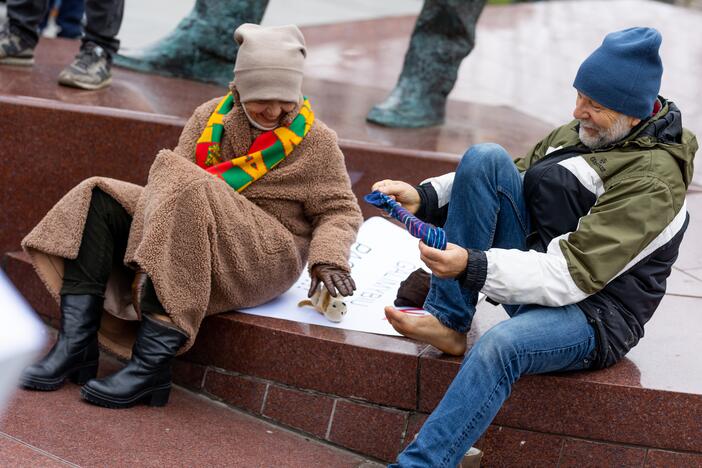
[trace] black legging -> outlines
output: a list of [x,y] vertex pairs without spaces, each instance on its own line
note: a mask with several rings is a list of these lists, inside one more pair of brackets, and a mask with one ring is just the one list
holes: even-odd
[[[64,276],[60,294],[89,294],[104,297],[107,281],[114,265],[120,265],[125,255],[132,219],[125,209],[113,198],[99,188],[94,188],[78,255],[75,260],[65,259],[64,264]],[[141,305],[142,311],[162,313],[163,309],[157,297],[152,283],[148,280],[146,288],[146,295]]]

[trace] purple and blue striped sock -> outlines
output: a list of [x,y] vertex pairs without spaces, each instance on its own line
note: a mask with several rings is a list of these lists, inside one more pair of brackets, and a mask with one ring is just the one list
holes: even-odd
[[396,201],[389,196],[379,191],[375,191],[364,196],[364,200],[369,203],[386,211],[390,216],[404,224],[411,235],[422,240],[427,245],[436,249],[445,250],[447,242],[445,231],[441,228],[422,221],[405,209]]

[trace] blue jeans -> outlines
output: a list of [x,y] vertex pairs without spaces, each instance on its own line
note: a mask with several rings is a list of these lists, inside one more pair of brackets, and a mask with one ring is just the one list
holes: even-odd
[[[523,375],[558,371],[579,370],[589,367],[591,355],[595,348],[595,333],[577,304],[555,307],[528,304],[503,306],[511,318],[499,323],[478,339],[465,358],[456,376],[441,401],[424,424],[416,439],[398,456],[398,467],[456,467],[465,453],[482,435],[510,394],[513,383]],[[453,185],[445,229],[448,241],[465,247],[486,250],[492,247],[526,249],[526,237],[529,231],[529,220],[522,192],[522,179],[508,154],[502,147],[492,144],[482,144],[471,147],[460,162]],[[455,280],[443,280],[432,276],[432,284],[424,307],[448,327],[462,332],[469,330],[475,311],[477,292],[464,290]]]

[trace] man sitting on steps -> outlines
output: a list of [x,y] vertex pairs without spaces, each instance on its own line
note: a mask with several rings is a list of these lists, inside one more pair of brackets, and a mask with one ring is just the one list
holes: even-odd
[[573,121],[554,130],[526,156],[513,162],[505,150],[496,144],[475,145],[466,152],[455,173],[430,179],[416,188],[401,181],[383,180],[372,187],[393,197],[421,219],[444,227],[449,243],[446,250],[437,250],[420,243],[421,258],[434,273],[424,307],[431,315],[416,317],[386,307],[387,319],[401,334],[430,344],[447,353],[463,356],[479,291],[503,305],[510,317],[479,337],[439,405],[428,418],[417,437],[398,457],[399,466],[455,467],[468,448],[483,434],[508,396],[515,381],[525,374],[605,368],[619,361],[643,337],[643,328],[660,303],[688,221],[684,195],[693,175],[693,158],[698,146],[695,136],[681,126],[681,112],[673,102],[658,96],[663,69],[658,51],[662,39],[658,31],[650,28],[633,28],[608,34],[601,45],[581,65],[573,82],[577,95]]

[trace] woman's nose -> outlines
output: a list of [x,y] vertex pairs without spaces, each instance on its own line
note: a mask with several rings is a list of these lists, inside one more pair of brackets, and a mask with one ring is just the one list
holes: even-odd
[[268,118],[277,118],[280,114],[281,111],[280,106],[274,105],[270,105],[266,107],[265,114]]

